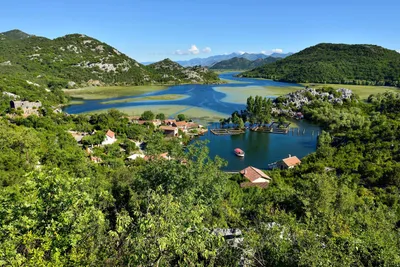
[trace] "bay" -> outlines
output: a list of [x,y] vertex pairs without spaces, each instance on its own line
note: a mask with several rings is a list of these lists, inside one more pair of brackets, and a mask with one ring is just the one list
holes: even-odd
[[[214,112],[220,116],[228,116],[236,110],[244,110],[247,97],[258,95],[274,98],[277,90],[292,90],[301,89],[300,85],[295,85],[268,80],[240,78],[233,76],[237,73],[222,73],[219,78],[230,81],[226,84],[216,85],[192,85],[192,84],[172,86],[165,90],[134,96],[128,96],[96,100],[84,100],[83,104],[65,107],[66,112],[74,114],[113,108],[124,110],[131,108],[144,108],[149,110],[153,108],[170,106],[175,111],[169,117],[173,117],[192,108],[197,112],[203,111]],[[294,155],[301,158],[315,151],[317,143],[317,136],[320,131],[319,127],[304,121],[295,121],[295,128],[287,134],[260,133],[248,131],[243,135],[221,136],[213,135],[210,131],[197,140],[207,140],[211,158],[217,156],[226,160],[228,164],[224,169],[228,171],[238,171],[250,165],[262,169],[266,169],[268,164],[289,156]],[[179,100],[145,101],[138,101],[121,103],[102,104],[102,102],[148,96],[166,95],[168,94],[177,94],[186,95],[187,97]],[[236,148],[241,148],[246,154],[244,158],[237,157],[232,151]],[[219,123],[211,123],[207,125],[209,129],[220,127]]]

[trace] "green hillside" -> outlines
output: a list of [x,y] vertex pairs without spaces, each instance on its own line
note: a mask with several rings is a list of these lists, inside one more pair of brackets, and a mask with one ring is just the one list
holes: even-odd
[[272,57],[268,57],[264,59],[249,60],[245,58],[236,57],[231,59],[222,61],[217,63],[213,65],[210,69],[221,70],[242,70],[251,69],[271,63],[275,62],[280,59]]
[[304,83],[310,82],[317,83],[335,83],[348,84],[400,86],[400,54],[393,50],[386,49],[382,47],[374,45],[357,45],[335,44],[318,44],[286,58],[271,64],[266,65],[241,74],[242,77],[250,77],[265,78],[289,82]]
[[211,71],[206,68],[199,66],[190,67],[184,68],[179,64],[169,59],[165,59],[161,61],[149,65],[145,67],[151,72],[153,78],[156,82],[164,84],[167,83],[177,84],[182,83],[215,83],[219,82],[219,78],[217,74]]
[[3,35],[12,40],[20,40],[28,38],[34,36],[29,34],[28,34],[17,29],[16,29],[5,32],[1,33],[0,34],[0,38],[2,34]]
[[[100,41],[82,34],[71,34],[53,40],[24,33],[18,30],[0,33],[0,92],[9,92],[19,95],[22,99],[48,101],[48,99],[58,99],[63,96],[58,90],[65,88],[74,88],[92,86],[114,86],[164,84],[189,83],[200,83],[219,82],[217,75],[202,68],[193,68],[185,69],[179,65],[178,73],[166,73],[164,68],[146,67],[109,45]],[[49,96],[57,90],[57,96]],[[49,101],[55,104],[60,102]]]

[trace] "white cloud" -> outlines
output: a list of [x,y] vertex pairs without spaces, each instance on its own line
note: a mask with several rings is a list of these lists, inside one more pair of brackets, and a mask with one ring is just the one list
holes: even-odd
[[274,53],[283,53],[283,49],[276,48],[276,49],[269,50],[265,50],[261,51],[261,53],[266,55],[270,55]]
[[205,53],[211,53],[211,51],[212,51],[210,47],[204,47],[206,48],[202,49],[202,52]]
[[199,54],[200,52],[196,45],[192,45],[190,49],[187,51],[191,54]]
[[177,50],[173,53],[176,55],[196,55],[202,53],[211,53],[211,51],[212,51],[210,47],[206,47],[200,51],[200,50],[197,46],[193,44],[189,49],[185,50]]
[[272,49],[272,52],[275,53],[283,53],[283,49],[275,48],[277,49]]
[[400,53],[400,49],[399,49],[397,50],[395,51],[399,53]]

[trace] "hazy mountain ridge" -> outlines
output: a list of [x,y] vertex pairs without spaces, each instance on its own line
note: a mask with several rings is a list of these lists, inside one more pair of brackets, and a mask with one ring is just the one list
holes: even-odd
[[269,57],[284,58],[292,54],[293,53],[285,53],[287,54],[281,53],[274,53],[270,55],[268,55],[261,53],[230,53],[232,54],[221,55],[217,55],[205,58],[196,58],[188,60],[180,61],[176,61],[176,62],[185,67],[186,66],[194,66],[199,65],[207,67],[210,67],[217,63],[222,61],[231,59],[235,57],[248,59],[249,60],[253,61],[257,59],[264,59]]
[[244,70],[251,69],[267,64],[275,62],[280,59],[278,58],[273,57],[269,57],[262,59],[261,58],[254,60],[249,60],[245,58],[242,58],[236,57],[231,59],[222,61],[217,63],[213,65],[210,69],[221,70]]

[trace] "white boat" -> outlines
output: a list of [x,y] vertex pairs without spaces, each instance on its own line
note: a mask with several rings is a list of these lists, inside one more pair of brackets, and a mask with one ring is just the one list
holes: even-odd
[[245,156],[245,152],[239,148],[236,148],[234,151],[235,154],[240,157],[244,157]]

